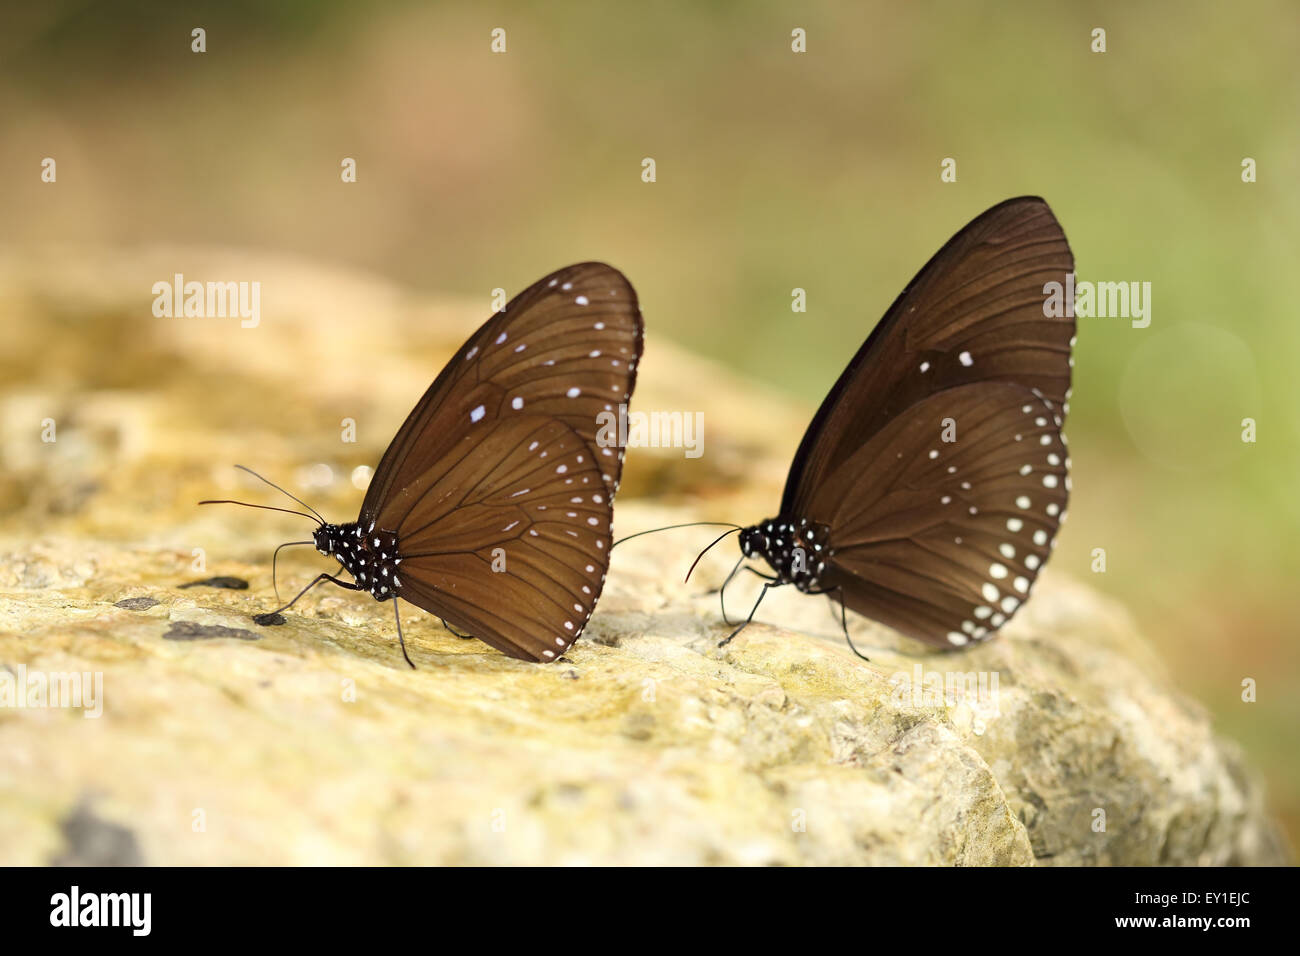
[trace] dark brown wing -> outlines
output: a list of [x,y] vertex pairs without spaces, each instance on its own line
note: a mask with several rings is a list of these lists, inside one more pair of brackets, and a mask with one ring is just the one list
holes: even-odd
[[472,423],[470,414],[483,405],[485,416],[516,412],[560,419],[580,436],[600,462],[602,479],[611,495],[616,491],[621,473],[623,449],[597,446],[598,414],[616,411],[630,397],[642,348],[642,322],[634,289],[619,271],[603,263],[587,262],[560,269],[531,285],[485,322],[458,351],[416,405],[383,456],[368,489],[359,521],[395,530],[402,521],[403,490],[453,448]]
[[613,500],[621,475],[623,448],[601,439],[603,415],[616,420],[619,405],[630,400],[642,347],[642,322],[633,288],[617,270],[599,263],[584,263],[557,271],[529,287],[489,320],[460,349],[413,410],[381,460],[361,510],[359,526],[395,532],[400,560],[394,590],[399,596],[437,614],[511,656],[538,661],[553,660],[577,637],[591,615],[608,567]]
[[1074,318],[1044,316],[1045,283],[1062,282],[1074,266],[1073,257],[1061,227],[1043,199],[1022,196],[990,208],[957,233],[921,270],[886,313],[830,391],[805,434],[787,479],[781,514],[805,516],[808,497],[823,483],[827,471],[850,457],[891,421],[925,398],[949,388],[981,381],[1009,382],[1040,391],[1063,414],[1070,383],[1070,354],[1075,332]]
[[[843,588],[843,602],[850,608],[919,639],[948,647],[988,638],[1013,615],[1027,597],[1051,550],[1068,502],[1067,458],[1058,404],[1028,388],[1000,383],[980,383],[955,387],[921,401],[895,417],[835,468],[811,494],[804,517],[830,526],[829,555],[819,581],[824,589]],[[946,423],[956,430],[954,442],[942,441]]]
[[597,463],[581,437],[559,420],[521,416],[487,423],[482,434],[470,434],[415,485],[417,499],[410,518],[398,531],[401,560],[396,573],[396,593],[509,655],[531,661],[553,661],[579,636],[593,611],[605,578],[611,541],[612,506]]

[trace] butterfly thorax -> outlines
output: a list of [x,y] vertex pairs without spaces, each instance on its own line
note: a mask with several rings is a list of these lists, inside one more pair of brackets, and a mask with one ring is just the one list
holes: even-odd
[[793,583],[799,590],[809,592],[819,591],[822,586],[820,579],[826,561],[832,554],[829,526],[804,519],[775,517],[742,530],[740,534],[741,549],[746,557],[762,557],[771,567],[782,583]]
[[334,556],[346,571],[352,575],[361,589],[367,591],[378,601],[390,600],[400,589],[397,571],[400,560],[397,533],[374,528],[373,523],[365,530],[356,522],[339,525],[324,523],[314,531],[314,540],[319,553]]

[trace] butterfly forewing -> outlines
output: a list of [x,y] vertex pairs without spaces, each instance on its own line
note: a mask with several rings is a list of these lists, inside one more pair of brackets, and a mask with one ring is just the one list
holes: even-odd
[[613,494],[621,476],[622,449],[599,446],[600,412],[613,412],[631,396],[642,347],[642,324],[635,291],[619,271],[601,263],[581,263],[552,273],[525,289],[474,333],[454,356],[415,407],[383,456],[369,487],[360,520],[395,527],[404,506],[399,492],[432,468],[479,420],[512,413],[561,418],[578,434],[601,462],[602,480]]
[[823,481],[827,471],[852,454],[897,416],[927,397],[955,386],[985,381],[1011,383],[1037,390],[1063,412],[1070,385],[1070,354],[1075,331],[1073,316],[1045,314],[1046,283],[1062,283],[1073,269],[1073,256],[1062,230],[1047,204],[1037,197],[1021,197],[993,206],[962,229],[927,263],[889,309],[829,393],[806,432],[788,476],[781,514],[800,514],[807,495]]
[[1003,383],[980,383],[953,388],[927,398],[897,416],[825,478],[806,501],[803,518],[830,526],[829,557],[819,584],[829,590],[839,589],[846,606],[922,640],[950,646],[987,638],[1019,609],[1051,551],[1068,500],[1067,460],[1059,405],[1030,389]]

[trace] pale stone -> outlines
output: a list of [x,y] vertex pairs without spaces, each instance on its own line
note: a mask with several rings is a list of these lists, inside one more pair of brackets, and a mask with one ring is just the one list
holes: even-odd
[[[0,260],[0,313],[19,350],[47,350],[45,364],[19,359],[0,405],[0,664],[10,673],[102,673],[102,711],[0,707],[0,863],[970,864],[1260,864],[1289,860],[1254,777],[1197,706],[1181,698],[1123,610],[1050,569],[1002,637],[965,652],[936,654],[859,618],[849,625],[869,664],[852,655],[825,600],[783,589],[766,599],[757,621],[725,648],[716,587],[738,554],[734,538],[722,543],[683,585],[690,560],[720,529],[678,530],[621,544],[589,631],[556,665],[527,665],[446,633],[432,616],[405,605],[402,623],[417,672],[402,663],[389,604],[324,587],[301,601],[278,627],[258,627],[249,616],[273,608],[269,553],[276,542],[306,538],[307,521],[270,512],[193,505],[201,496],[293,505],[230,467],[240,461],[268,474],[336,521],[354,517],[362,495],[347,479],[355,466],[374,463],[407,410],[487,307],[485,301],[415,302],[375,278],[335,275],[305,263],[187,250],[122,259],[102,254]],[[700,518],[753,521],[769,516],[807,413],[655,338],[653,303],[646,303],[651,335],[633,408],[705,411],[706,455],[692,460],[671,449],[633,449],[616,516],[619,534]],[[197,279],[260,278],[266,287],[260,328],[151,316],[149,285],[180,270]],[[906,693],[918,666],[923,674],[976,674],[976,687],[935,699]],[[306,548],[282,552],[280,591],[292,593],[327,563]],[[743,577],[727,593],[731,615],[747,613],[757,582]],[[247,579],[248,590],[181,585],[216,576]],[[78,336],[47,335],[55,316],[75,316]],[[40,419],[60,420],[58,442],[40,443]],[[357,419],[358,443],[340,443],[341,418]],[[978,694],[978,674],[997,675],[997,694]]]

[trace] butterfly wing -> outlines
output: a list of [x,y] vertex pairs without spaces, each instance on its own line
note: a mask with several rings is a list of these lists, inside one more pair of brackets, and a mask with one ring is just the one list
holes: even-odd
[[612,511],[600,469],[581,437],[560,420],[524,416],[492,422],[483,433],[463,436],[460,447],[420,480],[419,522],[409,520],[398,533],[402,558],[397,570],[396,593],[513,657],[536,661],[554,660],[579,636],[588,621],[602,589],[608,564]]
[[848,607],[923,641],[948,646],[989,638],[1023,604],[1051,550],[1068,502],[1067,458],[1060,407],[1034,390],[1010,384],[985,382],[954,387],[922,400],[890,421],[828,475],[808,501],[807,519],[830,526],[827,556],[818,586],[838,593]]
[[601,263],[581,263],[555,272],[529,287],[488,320],[457,352],[408,417],[381,460],[360,512],[359,526],[396,532],[401,559],[394,592],[512,656],[530,660],[552,660],[581,632],[593,609],[608,566],[613,497],[621,476],[623,449],[598,440],[602,413],[616,416],[618,405],[629,401],[642,348],[642,323],[635,292],[620,272]]
[[602,479],[611,495],[617,490],[624,450],[600,446],[596,440],[600,412],[613,412],[631,396],[643,341],[643,326],[635,291],[621,272],[603,263],[587,262],[560,269],[531,285],[485,322],[456,353],[416,405],[386,451],[372,479],[360,514],[363,523],[375,520],[380,527],[398,528],[402,514],[402,490],[442,458],[474,423],[470,414],[483,405],[483,414],[518,412],[562,420],[583,439],[601,464]]
[[806,516],[809,495],[822,483],[828,470],[852,455],[898,415],[928,397],[951,387],[978,382],[1009,382],[1040,391],[1063,417],[1070,384],[1070,354],[1075,333],[1074,317],[1044,315],[1045,283],[1063,282],[1075,263],[1064,233],[1045,201],[1036,197],[1020,197],[994,206],[969,223],[939,250],[898,297],[832,388],[804,435],[787,480],[781,514]]

